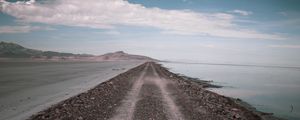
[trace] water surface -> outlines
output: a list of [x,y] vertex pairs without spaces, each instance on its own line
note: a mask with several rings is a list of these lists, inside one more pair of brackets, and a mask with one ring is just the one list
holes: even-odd
[[213,80],[215,85],[216,84],[224,86],[223,88],[215,89],[209,89],[223,95],[241,99],[249,103],[260,111],[269,112],[275,113],[276,116],[293,120],[300,120],[300,69],[296,67],[281,67],[259,66],[228,65],[224,64],[196,64],[174,63],[161,63],[172,71],[178,73],[184,74],[188,76],[195,77],[205,80]]
[[115,76],[128,70],[129,69],[141,64],[143,62],[131,61],[103,62],[37,62],[7,61],[5,62],[1,61],[0,64],[0,119],[17,119],[25,119],[29,116],[58,102],[80,93],[86,91],[95,86]]

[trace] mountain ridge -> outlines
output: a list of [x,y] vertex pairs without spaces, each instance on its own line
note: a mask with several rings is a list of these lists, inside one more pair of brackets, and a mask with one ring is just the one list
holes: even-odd
[[158,61],[158,60],[145,56],[139,55],[135,55],[126,53],[123,51],[119,51],[108,53],[101,55],[80,54],[67,53],[61,52],[49,51],[45,51],[27,48],[15,43],[3,42],[4,41],[0,42],[0,58],[30,58],[34,60],[71,60],[90,61],[113,61],[132,60],[139,60],[154,61]]
[[96,56],[99,58],[105,60],[133,60],[131,59],[138,60],[155,60],[155,59],[145,56],[139,55],[135,55],[126,53],[123,51],[118,51],[111,53],[107,53],[102,55]]

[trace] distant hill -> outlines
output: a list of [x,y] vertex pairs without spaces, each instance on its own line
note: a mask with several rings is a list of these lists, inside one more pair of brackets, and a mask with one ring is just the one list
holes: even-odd
[[45,51],[37,50],[26,48],[20,45],[13,43],[4,42],[0,42],[0,57],[5,58],[47,58],[49,59],[55,57],[89,57],[93,55],[80,54],[64,53],[49,51]]
[[142,60],[153,61],[157,61],[157,60],[146,56],[136,55],[129,54],[122,51],[116,51],[118,52],[110,53],[109,53],[95,57],[99,60],[109,61],[113,61],[128,60]]
[[132,60],[141,60],[152,61],[156,61],[158,60],[149,57],[138,55],[134,55],[126,53],[122,51],[118,51],[113,53],[109,53],[102,55],[97,56],[86,54],[81,54],[65,53],[50,51],[45,51],[32,49],[26,48],[20,45],[13,43],[4,42],[0,42],[0,58],[30,58],[36,60],[73,60],[92,61],[113,61]]
[[0,57],[15,58],[28,58],[34,56],[38,56],[42,55],[43,52],[38,50],[28,49],[24,47],[14,43],[0,42]]

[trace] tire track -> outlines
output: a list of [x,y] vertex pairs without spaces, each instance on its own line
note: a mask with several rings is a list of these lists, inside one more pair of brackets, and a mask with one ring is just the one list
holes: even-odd
[[165,104],[165,103],[162,96],[163,96],[159,87],[154,80],[155,79],[154,74],[152,67],[149,67],[149,68],[143,80],[144,80],[144,84],[142,86],[139,96],[139,100],[137,101],[134,113],[133,120],[167,120],[168,118],[168,109],[166,109]]
[[145,75],[149,68],[149,64],[148,62],[145,68],[141,73],[141,74],[138,79],[134,84],[132,88],[126,97],[122,102],[122,105],[117,109],[116,114],[115,116],[110,119],[111,120],[132,120],[133,118],[133,114],[136,104],[138,100],[138,96],[140,92],[141,88],[143,84],[143,80]]
[[163,100],[166,104],[166,106],[169,112],[168,113],[168,118],[171,120],[184,120],[182,113],[180,112],[178,107],[175,103],[171,96],[171,95],[167,90],[167,85],[169,84],[173,84],[171,83],[170,82],[170,81],[159,76],[157,72],[151,63],[151,67],[153,70],[155,79],[154,80],[154,81],[156,84],[160,89],[162,94]]
[[180,112],[171,95],[167,90],[167,85],[173,84],[170,81],[162,77],[157,73],[156,69],[153,65],[153,63],[148,63],[145,68],[142,72],[138,80],[135,82],[133,87],[128,94],[124,100],[119,108],[117,108],[116,115],[111,118],[111,120],[167,120],[165,119],[174,120],[184,120],[181,112]]

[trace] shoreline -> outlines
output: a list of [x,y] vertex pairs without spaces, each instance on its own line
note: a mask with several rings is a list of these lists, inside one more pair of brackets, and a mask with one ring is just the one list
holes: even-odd
[[[95,87],[85,92],[58,103],[30,117],[30,119],[67,119],[65,118],[74,119],[94,119],[98,118],[109,119],[113,118],[119,112],[115,112],[124,104],[124,100],[134,86],[136,86],[137,78],[143,69],[149,68],[149,64],[152,66],[154,71],[157,71],[157,75],[159,78],[166,79],[171,84],[167,84],[165,88],[160,88],[173,95],[166,100],[174,100],[174,105],[182,114],[183,118],[188,119],[202,118],[207,119],[215,119],[215,117],[222,119],[248,119],[277,120],[281,120],[275,117],[271,114],[260,112],[245,102],[238,99],[228,97],[206,90],[207,87],[221,87],[210,84],[209,81],[203,81],[199,82],[192,80],[171,72],[167,69],[156,63],[146,63],[131,69],[126,72],[122,73],[111,79],[98,85]],[[133,112],[132,114],[137,114],[139,118],[143,117],[146,113],[137,113]],[[151,104],[165,106],[167,106],[160,102],[156,103],[150,103]],[[161,91],[157,91],[157,93],[152,93],[159,95]],[[165,117],[162,113],[156,113],[160,115]],[[142,107],[140,111],[146,111]],[[143,104],[150,101],[140,102]],[[170,114],[168,118],[173,118]],[[139,106],[139,100],[136,104]],[[160,101],[165,99],[159,98]],[[143,85],[141,89],[143,92]],[[146,74],[150,74],[148,71]],[[151,108],[152,106],[146,106]],[[134,108],[133,111],[137,111]]]
[[[230,99],[237,104],[252,112],[257,115],[263,120],[285,120],[285,119],[274,116],[274,114],[273,113],[269,113],[257,110],[257,109],[245,101],[239,98],[235,98],[222,95],[208,90],[206,90],[215,94],[217,94],[222,97],[225,97]],[[198,78],[195,78],[184,75],[183,74],[170,72],[168,68],[163,67],[161,67],[167,71],[170,76],[174,77],[175,75],[175,78],[192,82],[192,83],[197,84],[203,87],[204,89],[209,88],[216,88],[216,89],[224,87],[224,86],[217,85],[211,84],[214,82],[211,80],[202,80]]]

